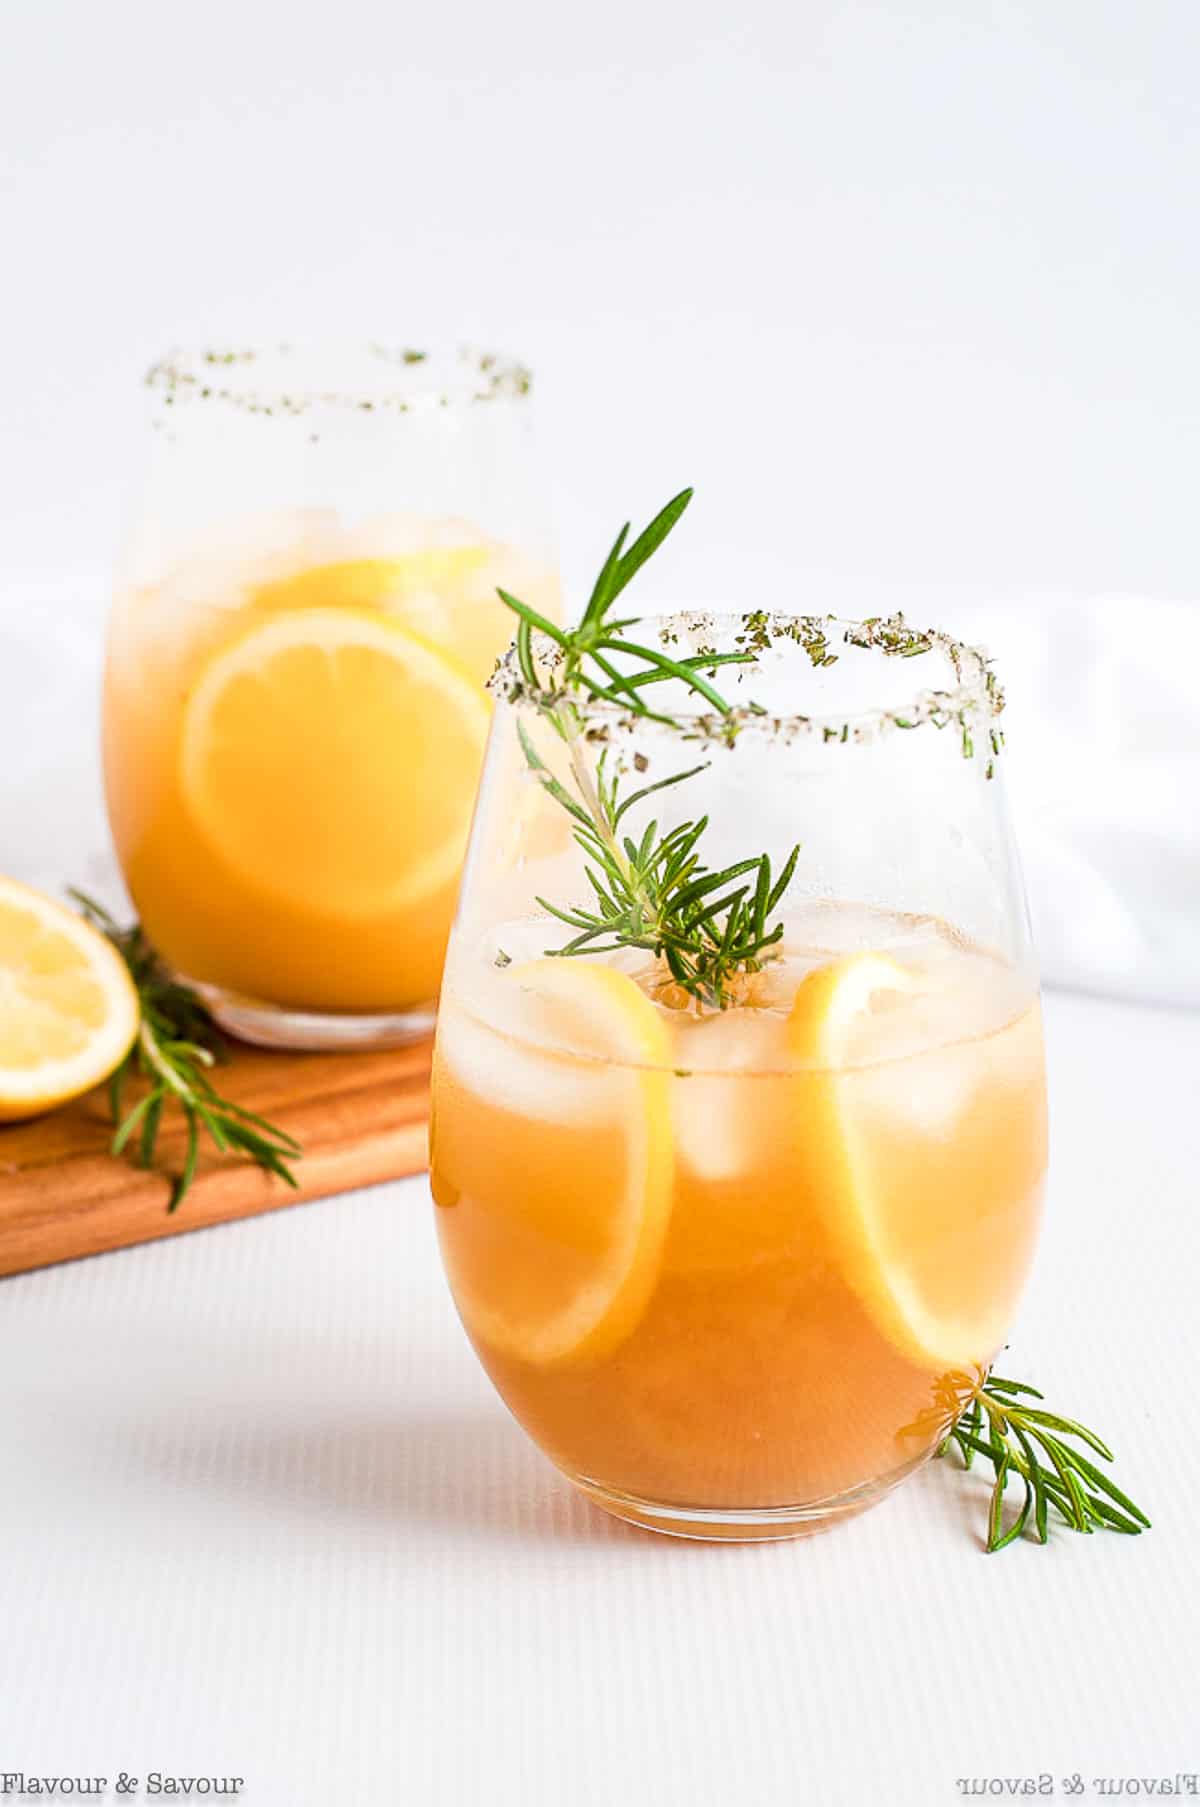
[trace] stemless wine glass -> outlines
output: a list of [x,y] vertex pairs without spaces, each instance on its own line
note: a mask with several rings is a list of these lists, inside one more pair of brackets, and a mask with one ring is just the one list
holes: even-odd
[[443,354],[363,348],[176,354],[150,372],[159,442],[142,511],[118,584],[109,635],[104,714],[104,764],[111,826],[127,883],[148,934],[174,970],[200,990],[222,1023],[247,1039],[280,1046],[335,1047],[399,1041],[430,1028],[490,711],[482,686],[509,636],[497,585],[527,591],[557,620],[558,592],[530,450],[526,370],[470,350]]
[[[998,687],[982,654],[894,618],[857,623],[756,612],[743,616],[680,615],[640,629],[675,656],[754,651],[754,663],[712,671],[733,707],[725,716],[673,680],[654,689],[654,721],[594,695],[548,717],[554,650],[542,647],[542,689],[511,653],[493,683],[499,694],[448,964],[435,1052],[433,1186],[443,1258],[463,1323],[498,1390],[534,1440],[589,1498],[624,1519],[681,1536],[752,1539],[791,1536],[874,1502],[927,1458],[982,1381],[1015,1309],[1036,1236],[1046,1155],[1042,1033],[1025,904],[1002,794]],[[726,884],[700,892],[719,931],[742,888],[746,907],[782,934],[728,984],[718,1007],[693,995],[659,954],[609,930],[568,947],[612,919],[613,871],[637,888],[657,849],[698,859],[687,884],[732,867]]]

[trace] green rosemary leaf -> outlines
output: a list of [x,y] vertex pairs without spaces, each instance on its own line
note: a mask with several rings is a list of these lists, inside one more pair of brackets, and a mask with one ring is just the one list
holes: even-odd
[[658,548],[669,534],[690,503],[694,492],[689,486],[675,496],[648,525],[629,549],[620,555],[614,584],[605,600],[605,608],[625,588],[641,567]]
[[749,887],[744,886],[710,903],[702,912],[692,918],[691,926],[693,930],[710,925],[716,918],[727,913],[729,919],[721,935],[716,938],[717,945],[721,945],[737,924],[737,908],[748,893]]
[[756,936],[765,934],[765,924],[769,903],[771,880],[771,866],[769,856],[764,853],[758,864],[758,871],[754,891],[753,913]]
[[777,880],[768,897],[767,908],[769,912],[776,909],[787,890],[793,877],[801,849],[801,844],[797,843],[792,849]]
[[173,1186],[168,1207],[169,1212],[175,1211],[186,1194],[195,1176],[197,1166],[199,1145],[198,1117],[196,1110],[190,1109],[185,1112],[187,1127],[187,1144],[183,1168]]
[[229,1146],[219,1117],[215,1116],[203,1103],[197,1102],[195,1109],[196,1115],[207,1130],[219,1152],[225,1153]]
[[158,1133],[166,1098],[166,1090],[165,1086],[152,1094],[142,1121],[139,1148],[138,1164],[144,1169],[151,1166]]
[[585,867],[585,877],[592,886],[602,913],[609,917],[620,913],[605,889],[597,873],[590,867]]
[[585,928],[589,926],[589,919],[583,912],[559,906],[538,895],[535,900],[540,906],[558,919],[570,926],[578,928]]
[[[608,943],[601,943],[587,936],[581,936],[560,948],[548,950],[548,956],[553,958],[578,956],[599,955],[620,952],[632,945],[640,945],[624,939]],[[599,934],[604,931],[598,929],[594,933]]]
[[596,580],[583,617],[585,624],[597,619],[611,603],[617,592],[613,587],[619,571],[621,555],[631,526],[627,521],[620,530]]
[[[956,1441],[965,1449],[969,1449],[974,1454],[980,1454],[990,1459],[995,1454],[990,1438],[986,1440],[960,1424],[956,1429],[954,1433]],[[971,1466],[968,1461],[965,1466]]]
[[636,694],[636,686],[610,661],[594,648],[591,655],[596,664],[603,670],[610,680],[609,695],[612,700],[618,703],[631,701],[636,709],[639,700]]
[[695,902],[715,889],[754,869],[758,863],[758,857],[743,860],[719,872],[704,874],[673,894],[674,909],[683,913]]
[[516,635],[517,654],[524,678],[529,685],[537,687],[537,673],[533,658],[530,625],[526,620],[522,619],[519,623]]
[[584,806],[575,800],[544,763],[534,748],[523,724],[518,723],[518,736],[529,768],[534,772],[549,795],[590,831],[593,827],[593,820]]
[[[980,1434],[982,1427],[983,1410],[980,1398],[976,1396],[966,1417],[965,1423],[969,1432],[976,1436]],[[970,1467],[974,1453],[974,1449],[966,1448],[966,1467]]]
[[1092,1508],[1107,1526],[1125,1535],[1139,1535],[1143,1529],[1149,1528],[1149,1521],[1140,1515],[1137,1520],[1124,1514],[1102,1499],[1091,1496]]
[[1029,1423],[1081,1438],[1106,1460],[1113,1460],[1112,1453],[1096,1434],[1074,1421],[1035,1408],[1025,1408],[1022,1415]]
[[531,607],[502,589],[498,589],[498,594],[508,607],[518,615],[527,626],[537,629],[561,646],[567,645],[567,636],[564,631]]
[[[615,828],[628,810],[647,797],[698,775],[708,767],[708,761],[684,771],[673,774],[642,787],[626,796],[611,814],[611,825]],[[663,846],[669,844],[664,839]]]
[[1073,1462],[1091,1484],[1105,1493],[1127,1511],[1145,1528],[1150,1528],[1150,1520],[1115,1483],[1111,1478],[1078,1452],[1072,1452]]
[[1010,1459],[1008,1453],[1003,1453],[997,1463],[995,1480],[990,1502],[987,1547],[989,1552],[995,1551],[999,1545],[1004,1496],[1006,1488]]
[[1050,1492],[1031,1443],[1020,1426],[1010,1422],[1009,1428],[1023,1454],[1024,1462],[1018,1462],[1019,1470],[1033,1494],[1035,1534],[1043,1545],[1048,1541],[1048,1509],[1050,1501]]
[[728,914],[725,930],[719,946],[719,955],[722,960],[729,963],[741,929],[742,902],[748,888],[743,887],[727,904]]
[[[228,1100],[220,1100],[224,1115],[228,1118],[234,1118],[251,1129],[260,1131],[278,1153],[296,1158],[302,1154],[301,1145],[290,1135],[283,1131],[259,1114]],[[217,1096],[209,1085],[206,1090],[212,1100]]]
[[[687,655],[673,662],[677,666],[689,672],[699,669],[709,674],[713,669],[735,664],[742,665],[755,662],[756,656],[750,652],[727,652],[708,655]],[[634,688],[641,688],[679,676],[677,671],[655,668],[628,676],[627,682]],[[622,627],[639,624],[632,620],[617,624],[610,624],[608,632],[614,633],[618,625]]]
[[730,714],[732,705],[705,679],[694,665],[686,665],[654,649],[623,640],[621,648],[631,654],[642,658],[655,665],[663,677],[674,677],[702,696],[721,714]]
[[118,1128],[112,1139],[111,1151],[115,1156],[120,1154],[150,1108],[154,1094],[148,1093],[130,1111]]
[[1017,1382],[994,1375],[989,1375],[988,1382],[988,1391],[994,1393],[1010,1393],[1035,1398],[1039,1400],[1043,1399],[1043,1394],[1033,1387],[1027,1384]]

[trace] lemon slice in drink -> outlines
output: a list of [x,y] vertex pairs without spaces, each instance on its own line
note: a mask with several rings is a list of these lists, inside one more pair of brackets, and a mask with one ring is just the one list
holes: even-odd
[[15,881],[0,878],[0,1121],[38,1115],[78,1095],[109,1076],[128,1051],[138,1030],[139,1012],[137,996],[124,962],[104,937],[70,909]]
[[494,546],[471,543],[425,547],[385,556],[367,556],[313,567],[255,586],[248,600],[256,610],[273,612],[320,607],[370,610],[384,616],[436,648],[470,680],[482,687],[509,640],[508,616],[495,594],[496,582],[514,583],[514,571]]
[[626,1338],[640,1320],[657,1278],[671,1208],[673,1171],[670,1121],[671,1043],[658,1012],[629,976],[614,969],[565,958],[525,962],[505,976],[505,987],[517,990],[520,1021],[538,1026],[538,1048],[475,1029],[466,1018],[445,1022],[439,1034],[439,1057],[445,1061],[448,1085],[471,1089],[472,1112],[447,1110],[442,1164],[456,1173],[459,1191],[440,1215],[460,1310],[470,1331],[507,1357],[541,1365],[604,1356]]
[[811,972],[797,990],[788,1025],[792,1054],[803,1062],[803,1159],[823,1206],[833,1251],[846,1279],[890,1343],[916,1364],[938,1370],[968,1367],[990,1359],[1003,1339],[1021,1273],[1004,1209],[991,1211],[977,1192],[979,1170],[993,1131],[1001,1132],[1004,1111],[989,1097],[987,1073],[968,1044],[876,1064],[860,1064],[871,1044],[871,1017],[902,1006],[921,988],[921,976],[884,955],[864,952]]
[[402,607],[415,596],[430,592],[461,592],[488,561],[489,549],[483,545],[431,546],[385,557],[367,557],[311,567],[298,573],[257,586],[252,597],[255,606],[272,610],[319,606]]
[[441,652],[388,618],[356,609],[316,607],[274,613],[220,651],[204,669],[184,708],[180,775],[187,805],[209,842],[244,882],[284,903],[350,920],[418,908],[453,881],[463,856],[489,718],[486,697]]

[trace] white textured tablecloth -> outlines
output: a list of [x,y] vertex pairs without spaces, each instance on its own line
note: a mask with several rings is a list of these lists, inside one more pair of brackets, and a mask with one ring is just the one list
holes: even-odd
[[252,1807],[508,1807],[862,1807],[931,1807],[963,1798],[957,1779],[1053,1775],[1093,1779],[1200,1772],[1196,1405],[1200,1016],[1058,995],[1048,1000],[1055,1166],[1045,1236],[1008,1365],[1113,1440],[1124,1480],[1156,1522],[1144,1538],[1067,1535],[986,1558],[979,1545],[986,1481],[934,1463],[874,1512],[810,1541],[757,1548],[686,1545],[622,1527],[579,1501],[530,1445],[490,1390],[459,1329],[440,1273],[425,1182],[410,1181],[0,1283],[0,1771],[138,1776],[144,1799],[148,1774],[241,1776]]

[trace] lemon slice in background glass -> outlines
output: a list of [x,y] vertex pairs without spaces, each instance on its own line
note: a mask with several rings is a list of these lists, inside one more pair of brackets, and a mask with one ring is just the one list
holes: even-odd
[[351,609],[313,607],[272,614],[225,648],[204,668],[184,710],[180,755],[183,794],[191,815],[215,851],[254,889],[343,919],[418,910],[453,879],[463,856],[489,717],[487,698],[444,654],[384,615]]

